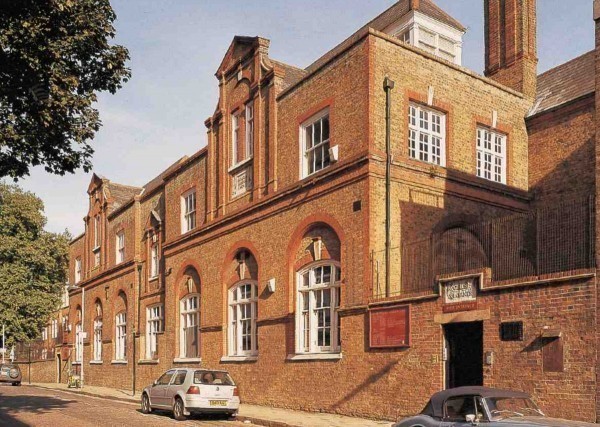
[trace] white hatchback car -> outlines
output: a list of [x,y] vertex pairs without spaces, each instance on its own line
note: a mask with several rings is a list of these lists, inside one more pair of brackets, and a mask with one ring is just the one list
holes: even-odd
[[174,368],[166,372],[151,385],[144,389],[141,396],[141,410],[145,415],[155,409],[164,410],[172,410],[174,418],[179,421],[184,420],[192,413],[220,413],[235,417],[239,409],[240,401],[238,389],[228,372],[224,371],[190,368]]

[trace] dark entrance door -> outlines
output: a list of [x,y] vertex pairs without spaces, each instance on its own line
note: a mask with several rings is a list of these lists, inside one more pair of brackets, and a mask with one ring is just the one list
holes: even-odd
[[483,326],[482,322],[472,322],[468,323],[457,323],[449,324],[444,326],[446,361],[446,388],[452,388],[464,386],[479,386],[483,385]]

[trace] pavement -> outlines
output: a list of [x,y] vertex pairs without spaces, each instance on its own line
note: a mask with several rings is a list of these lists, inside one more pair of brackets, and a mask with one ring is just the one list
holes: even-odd
[[[325,413],[315,413],[246,404],[241,404],[237,420],[246,426],[250,424],[271,427],[388,427],[392,424],[388,421],[377,421]],[[139,393],[133,396],[131,390],[127,391],[103,387],[85,386],[81,389],[69,389],[66,384],[46,383],[36,383],[31,386],[43,389],[91,397],[106,399],[139,405],[140,399]]]

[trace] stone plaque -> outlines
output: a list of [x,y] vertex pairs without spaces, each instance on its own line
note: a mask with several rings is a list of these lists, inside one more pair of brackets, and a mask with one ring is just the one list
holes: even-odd
[[444,303],[443,312],[451,312],[475,310],[477,307],[477,292],[479,281],[479,277],[469,277],[471,278],[460,279],[444,283],[443,286],[443,293]]

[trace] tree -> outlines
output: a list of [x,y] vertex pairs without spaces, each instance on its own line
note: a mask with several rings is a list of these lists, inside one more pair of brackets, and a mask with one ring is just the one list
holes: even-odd
[[59,307],[61,295],[65,287],[68,261],[68,249],[70,237],[68,232],[60,234],[51,233],[44,230],[46,222],[43,212],[43,202],[33,194],[22,190],[18,187],[0,183],[0,326],[5,323],[9,345],[16,341],[23,341],[37,337],[49,318],[50,314]]
[[116,16],[108,0],[0,0],[0,178],[10,176],[15,180],[29,174],[30,166],[43,165],[47,172],[63,175],[67,172],[72,173],[81,166],[87,173],[92,169],[91,159],[94,152],[89,143],[101,126],[100,115],[94,107],[99,92],[107,91],[114,94],[130,77],[130,70],[124,65],[129,58],[127,48],[108,44],[115,35],[114,21]]

